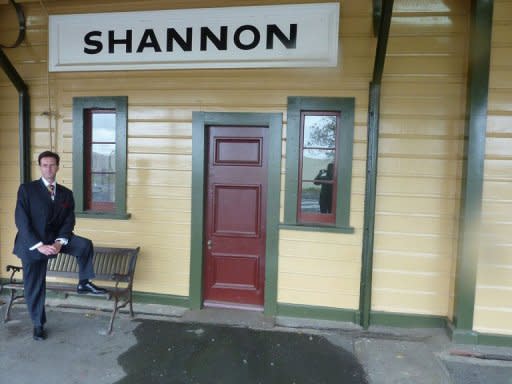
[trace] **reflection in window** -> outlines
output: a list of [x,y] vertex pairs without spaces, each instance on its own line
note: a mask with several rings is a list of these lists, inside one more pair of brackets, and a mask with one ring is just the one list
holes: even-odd
[[302,183],[301,206],[301,211],[308,213],[319,213],[319,203],[321,188],[318,186],[310,182]]
[[114,211],[116,183],[116,114],[115,110],[98,109],[87,109],[84,116],[85,124],[85,130],[84,151],[86,175],[85,182],[85,209],[94,211],[109,212]]
[[315,112],[301,112],[301,143],[299,197],[298,221],[304,223],[336,223],[336,188],[337,184],[335,168],[337,153],[337,137],[339,113],[335,112]]

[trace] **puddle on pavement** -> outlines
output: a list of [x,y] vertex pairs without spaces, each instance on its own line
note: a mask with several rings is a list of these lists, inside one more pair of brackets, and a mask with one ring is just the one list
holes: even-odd
[[298,333],[290,333],[271,331],[258,331],[249,329],[214,325],[177,323],[148,320],[143,320],[134,332],[138,343],[119,357],[118,361],[128,375],[116,384],[152,383],[193,384],[314,384],[342,383],[347,384],[367,384],[364,371],[352,353],[333,345],[321,336]]

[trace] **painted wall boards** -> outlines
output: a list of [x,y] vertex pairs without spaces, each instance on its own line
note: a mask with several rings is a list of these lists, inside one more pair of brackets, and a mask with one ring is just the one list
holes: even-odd
[[469,3],[464,1],[440,1],[416,2],[395,0],[383,80],[382,92],[376,212],[372,310],[399,313],[451,316],[453,304],[453,282],[457,245],[460,180],[463,155],[467,44]]
[[341,3],[340,37],[343,57],[341,67],[317,77],[311,83],[306,78],[300,81],[289,95],[294,96],[319,96],[356,97],[355,115],[350,225],[355,228],[355,234],[326,233],[284,229],[280,231],[279,256],[278,299],[279,303],[301,304],[334,308],[357,309],[359,304],[364,193],[366,148],[366,135],[368,100],[368,86],[373,68],[373,61],[376,40],[373,35],[372,22],[372,3],[368,1],[345,1]]
[[474,324],[474,330],[485,333],[512,334],[512,305],[509,300],[512,289],[512,150],[512,36],[511,32],[512,2],[504,0],[496,0],[494,6],[490,77],[484,177],[484,192],[482,210],[482,240],[478,266]]
[[[4,276],[6,265],[19,261],[12,253],[15,233],[14,222],[14,209],[16,201],[16,195],[20,180],[19,145],[18,123],[19,124],[18,92],[6,75],[3,70],[0,70],[0,181],[1,185],[0,192],[0,276]],[[41,86],[42,83],[33,72],[21,72],[20,65],[27,68],[26,63],[33,62],[32,70],[41,73],[40,68],[44,68],[39,58],[35,59],[24,47],[14,49],[4,49],[4,52],[23,79],[27,82],[26,75],[30,74],[35,81],[31,84],[32,102],[31,108],[39,112],[37,116],[33,114],[30,123],[34,128],[32,139],[38,135],[38,130],[46,119],[41,119],[38,115],[43,110],[47,92],[47,88]],[[0,30],[1,42],[7,46],[15,42],[18,33],[17,13],[9,6],[0,6]],[[27,18],[27,23],[34,23],[34,28],[31,32],[33,39],[32,48],[34,52],[38,52],[40,45],[39,33],[37,33],[38,17]]]
[[11,254],[15,232],[12,225],[13,219],[12,213],[14,209],[16,192],[19,184],[19,164],[18,141],[18,92],[3,73],[0,74],[0,121],[3,121],[0,125],[0,184],[2,187],[0,189],[0,255],[0,270],[5,271],[5,268],[9,261],[13,261]]
[[[128,96],[128,168],[127,203],[130,220],[78,219],[77,231],[104,246],[142,246],[134,290],[187,297],[189,292],[192,146],[192,112],[287,112],[287,96],[356,97],[350,226],[354,228],[353,234],[279,230],[278,302],[285,303],[357,310],[359,302],[368,98],[376,42],[372,28],[372,1],[341,1],[341,63],[337,68],[195,70],[47,73],[47,14],[150,10],[169,8],[169,1],[46,0],[22,2],[27,16],[27,37],[22,46],[5,52],[30,88],[32,104],[32,172],[37,176],[36,155],[49,147],[63,154],[59,182],[72,187],[72,98],[76,96]],[[382,89],[372,305],[372,311],[451,316],[453,304],[454,261],[456,257],[460,186],[463,153],[469,0],[436,0],[422,1],[396,0],[394,9]],[[512,247],[510,243],[512,206],[511,108],[512,85],[510,59],[512,41],[509,33],[512,8],[510,1],[496,0],[484,198],[485,244],[479,266],[475,329],[488,332],[510,333],[511,308],[505,306],[510,292]],[[0,72],[0,277],[5,277],[5,265],[17,260],[10,252],[14,235],[13,214],[16,190],[19,183],[17,93],[4,74]],[[271,1],[224,0],[185,0],[172,2],[173,8],[275,4]],[[0,5],[0,35],[13,34],[16,24],[6,22],[8,5]],[[281,206],[285,197],[283,150]],[[279,3],[301,2],[285,0]]]
[[[287,96],[357,96],[355,153],[357,157],[354,186],[352,226],[361,227],[364,164],[367,86],[371,70],[374,40],[371,34],[371,2],[347,2],[343,9],[341,34],[347,38],[343,43],[344,57],[341,67],[325,69],[275,69],[191,70],[47,73],[47,13],[52,14],[113,11],[163,9],[170,6],[166,1],[131,2],[113,1],[23,2],[27,20],[27,38],[23,45],[6,53],[28,84],[33,96],[33,118],[32,171],[37,176],[36,156],[39,152],[51,147],[63,156],[58,181],[72,188],[72,98],[78,96],[128,96],[128,163],[127,208],[132,217],[128,220],[106,220],[78,218],[76,232],[93,239],[96,244],[110,246],[142,246],[135,281],[135,290],[187,297],[189,291],[192,139],[192,111],[253,112],[286,112]],[[360,235],[340,237],[309,233],[300,237],[310,239],[315,254],[325,251],[330,256],[312,275],[303,274],[304,264],[318,264],[301,250],[299,261],[291,263],[284,257],[280,300],[310,304],[355,307],[358,303],[360,243]],[[6,227],[1,236],[13,239],[13,212],[18,169],[13,169],[13,190],[6,195],[2,223]],[[255,5],[247,1],[178,1],[172,3],[173,8]],[[17,260],[10,253],[11,243],[2,247],[2,264]],[[304,286],[311,287],[311,293],[304,295],[285,290],[290,287]],[[10,126],[11,148],[17,145],[17,123]],[[316,289],[315,285],[326,277],[330,285]],[[285,244],[282,255],[295,254],[293,250],[286,250]],[[333,272],[333,263],[337,272],[345,278],[339,279]],[[44,113],[50,110],[52,114],[49,119]],[[271,4],[275,2],[262,1],[257,4]],[[16,108],[16,99],[8,101]],[[283,239],[291,236],[283,231]]]

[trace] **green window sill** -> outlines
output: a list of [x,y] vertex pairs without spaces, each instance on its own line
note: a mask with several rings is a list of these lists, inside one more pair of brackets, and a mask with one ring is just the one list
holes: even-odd
[[279,229],[294,230],[300,231],[317,232],[343,233],[351,234],[355,232],[354,227],[338,227],[323,225],[311,226],[313,225],[291,224],[280,224]]
[[113,213],[91,212],[84,211],[80,212],[75,212],[75,216],[78,217],[82,218],[103,219],[104,219],[127,220],[131,218],[131,214],[129,213],[125,213],[121,214]]

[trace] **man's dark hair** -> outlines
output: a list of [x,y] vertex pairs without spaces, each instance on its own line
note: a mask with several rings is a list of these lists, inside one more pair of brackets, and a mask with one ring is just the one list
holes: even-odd
[[55,159],[56,161],[57,166],[59,165],[60,161],[60,157],[57,153],[50,151],[45,151],[41,153],[40,153],[38,157],[38,162],[39,166],[41,163],[41,159],[47,157],[51,157]]

